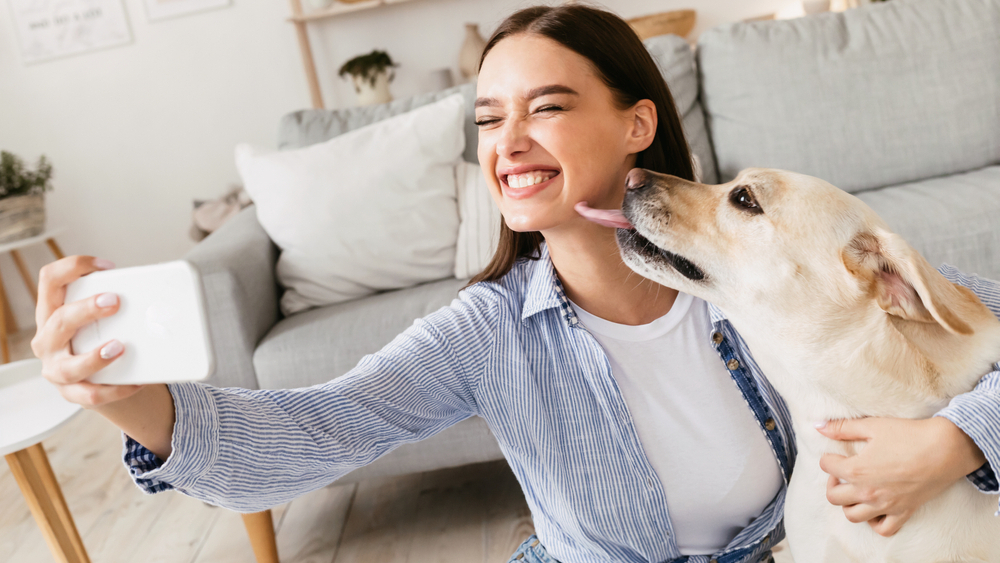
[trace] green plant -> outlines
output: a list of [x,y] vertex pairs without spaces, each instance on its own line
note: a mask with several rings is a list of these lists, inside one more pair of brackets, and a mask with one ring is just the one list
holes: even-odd
[[[359,77],[368,82],[374,88],[378,74],[385,70],[398,66],[385,51],[374,50],[370,53],[365,55],[360,55],[345,62],[339,70],[338,75],[342,77],[347,73],[353,77]],[[394,79],[394,73],[390,70],[388,78],[390,82]]]
[[52,189],[50,181],[53,174],[53,167],[43,154],[40,158],[34,171],[28,169],[21,157],[6,151],[0,151],[0,199],[22,195],[40,194]]

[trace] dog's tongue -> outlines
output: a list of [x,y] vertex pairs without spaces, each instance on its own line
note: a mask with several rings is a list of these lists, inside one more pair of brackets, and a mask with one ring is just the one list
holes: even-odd
[[632,225],[620,210],[603,210],[590,208],[586,202],[579,202],[574,207],[577,212],[586,219],[604,226],[615,228],[628,229],[633,229]]

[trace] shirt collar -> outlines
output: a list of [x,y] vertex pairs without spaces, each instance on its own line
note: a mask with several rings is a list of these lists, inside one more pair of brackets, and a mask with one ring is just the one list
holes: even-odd
[[[540,249],[540,258],[529,265],[530,270],[527,293],[522,311],[522,321],[540,312],[559,307],[563,319],[570,328],[579,325],[579,320],[566,295],[564,287],[557,274],[551,261],[547,245],[543,242]],[[728,320],[727,315],[714,304],[708,303],[711,324],[716,325]]]
[[540,258],[529,265],[529,277],[526,296],[522,312],[522,321],[540,312],[551,309],[558,308],[563,319],[570,328],[578,325],[579,321],[570,304],[564,288],[556,273],[549,254],[547,244],[543,243],[540,249]]

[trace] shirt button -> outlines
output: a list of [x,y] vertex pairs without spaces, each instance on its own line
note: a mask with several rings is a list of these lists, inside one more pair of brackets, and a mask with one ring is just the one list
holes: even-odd
[[647,477],[646,483],[647,481],[647,486],[651,489],[655,488],[654,487],[654,481],[652,477]]
[[713,344],[720,344],[723,340],[723,335],[719,332],[713,332],[712,336],[711,336]]
[[731,370],[735,370],[739,368],[740,364],[738,360],[734,359],[730,359],[726,364],[728,369]]
[[765,422],[765,426],[766,430],[771,431],[775,430],[776,426],[776,421],[772,418],[768,418]]

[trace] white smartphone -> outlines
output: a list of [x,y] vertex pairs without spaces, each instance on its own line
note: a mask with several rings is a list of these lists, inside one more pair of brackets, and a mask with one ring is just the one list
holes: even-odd
[[190,263],[180,260],[160,264],[93,272],[67,285],[65,302],[69,303],[107,292],[118,294],[121,306],[114,315],[100,319],[80,329],[70,342],[74,354],[87,353],[113,339],[121,341],[126,349],[121,356],[89,379],[92,383],[109,384],[146,384],[204,380],[214,371],[214,358],[210,341],[203,292],[199,274]]

